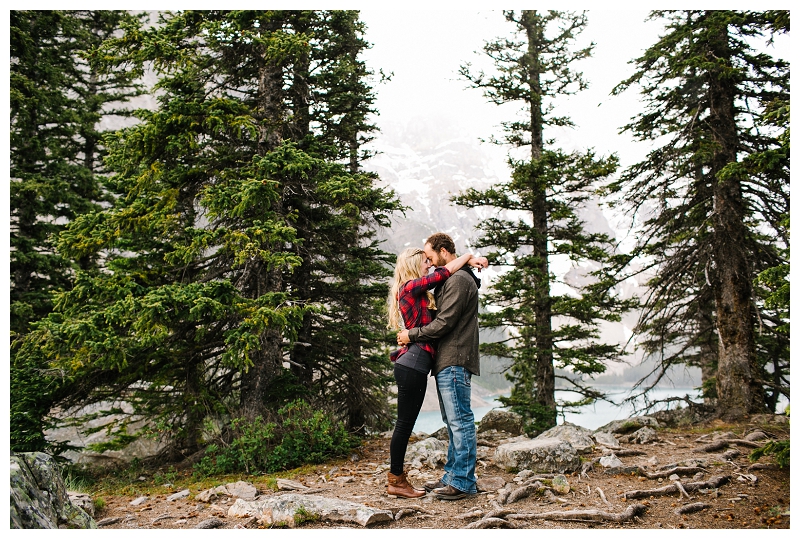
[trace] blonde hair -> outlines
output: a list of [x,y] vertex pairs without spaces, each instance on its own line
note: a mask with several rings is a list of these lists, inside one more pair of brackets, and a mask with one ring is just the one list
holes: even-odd
[[[400,330],[405,329],[398,302],[398,293],[401,287],[409,281],[423,276],[420,267],[426,255],[422,249],[414,248],[408,248],[398,255],[393,278],[391,280],[389,293],[387,299],[388,323],[387,328],[394,330]],[[434,298],[431,292],[427,290],[429,304],[428,308],[432,310],[436,309]]]

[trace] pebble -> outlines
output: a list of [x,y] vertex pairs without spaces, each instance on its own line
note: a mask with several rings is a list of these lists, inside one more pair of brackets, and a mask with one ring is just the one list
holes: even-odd
[[165,499],[169,502],[170,502],[185,498],[189,496],[190,492],[188,489],[186,489],[179,492],[173,494]]
[[141,496],[130,502],[129,505],[136,506],[140,505],[147,500],[148,500],[148,496]]

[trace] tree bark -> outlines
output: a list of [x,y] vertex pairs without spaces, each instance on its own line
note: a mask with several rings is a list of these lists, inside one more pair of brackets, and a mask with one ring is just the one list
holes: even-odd
[[[550,427],[556,425],[555,378],[553,361],[552,316],[552,303],[549,284],[548,222],[547,195],[544,182],[533,174],[532,166],[531,188],[534,193],[532,208],[533,223],[536,234],[532,242],[533,254],[538,264],[534,285],[535,295],[534,303],[536,356],[535,385],[535,402],[540,408],[537,420],[537,427]],[[521,21],[526,31],[528,42],[526,57],[528,68],[528,81],[530,101],[531,158],[533,162],[541,159],[543,150],[543,123],[542,102],[540,49],[544,39],[544,23],[535,11],[523,10]]]
[[707,120],[713,137],[714,154],[710,164],[710,173],[715,180],[713,190],[714,201],[713,222],[714,233],[713,252],[714,271],[713,284],[717,315],[717,328],[719,335],[719,355],[717,377],[717,409],[724,418],[731,420],[740,419],[749,413],[765,412],[764,393],[756,378],[753,324],[754,315],[751,304],[752,290],[750,265],[746,245],[747,229],[745,223],[744,206],[740,180],[736,172],[731,171],[729,166],[736,163],[739,144],[735,110],[736,82],[722,72],[730,63],[731,52],[729,48],[727,25],[720,25],[715,38],[709,41],[708,62],[719,65],[720,59],[724,59],[726,64],[709,73],[709,116]]

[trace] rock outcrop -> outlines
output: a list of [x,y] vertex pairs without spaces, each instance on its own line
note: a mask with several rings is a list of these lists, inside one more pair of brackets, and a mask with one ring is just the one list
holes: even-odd
[[646,426],[654,428],[661,428],[658,422],[654,417],[643,415],[645,416],[634,416],[626,419],[613,421],[596,429],[595,432],[605,432],[615,434],[627,434]]
[[522,433],[523,420],[522,416],[514,412],[496,409],[492,409],[483,416],[479,423],[477,430],[477,434],[491,430],[502,431],[514,435],[518,435]]
[[536,439],[559,439],[569,443],[579,453],[586,453],[592,451],[595,444],[593,439],[591,430],[580,426],[565,422],[561,425],[558,425],[540,434]]
[[348,523],[356,523],[365,527],[378,522],[390,521],[394,518],[391,511],[376,508],[365,505],[328,497],[298,494],[291,493],[252,501],[237,499],[228,511],[228,516],[235,517],[253,516],[266,525],[282,524],[291,527],[303,520],[321,520]]
[[56,529],[60,528],[77,529],[97,529],[96,523],[86,512],[72,503],[66,489],[58,467],[52,457],[44,453],[21,453],[10,455],[10,479],[11,495],[10,518],[12,529]]
[[530,470],[537,473],[568,473],[578,470],[581,464],[578,454],[571,444],[557,438],[537,439],[499,445],[496,450],[494,457],[495,464],[508,471],[517,470]]

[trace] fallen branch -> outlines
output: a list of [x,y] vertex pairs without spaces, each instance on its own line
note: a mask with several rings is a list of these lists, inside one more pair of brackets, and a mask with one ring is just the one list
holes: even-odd
[[[622,494],[622,499],[629,499],[646,498],[652,496],[657,496],[678,493],[679,489],[674,483],[661,488],[647,490],[629,491]],[[687,483],[684,487],[684,491],[692,492],[701,489],[717,488],[725,484],[730,481],[730,476],[715,476],[704,482]]]
[[463,529],[480,529],[503,528],[508,528],[515,529],[518,527],[513,523],[501,518],[486,518],[481,520],[480,520],[463,527]]
[[731,444],[737,444],[752,448],[757,448],[761,447],[761,444],[742,439],[725,439],[702,446],[693,450],[696,452],[713,452],[726,447]]
[[634,504],[629,506],[622,513],[613,513],[596,510],[580,510],[556,511],[541,513],[509,514],[506,518],[510,520],[531,520],[535,519],[550,520],[594,521],[609,521],[618,523],[628,521],[643,514],[646,510],[646,506],[639,504]]
[[678,515],[685,514],[694,513],[705,509],[711,507],[710,505],[702,502],[698,502],[696,503],[688,504],[678,508],[673,512]]

